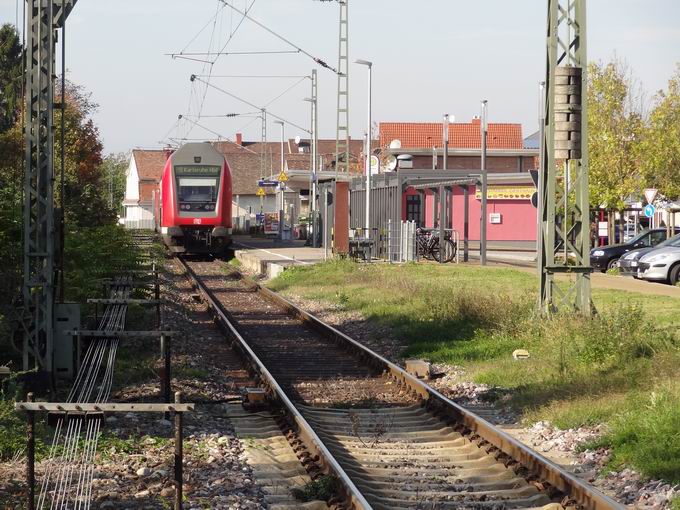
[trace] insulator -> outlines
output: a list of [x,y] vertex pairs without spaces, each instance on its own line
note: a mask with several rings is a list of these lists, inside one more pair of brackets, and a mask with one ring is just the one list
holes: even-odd
[[555,128],[554,150],[556,159],[581,159],[582,102],[583,100],[582,71],[580,67],[563,66],[555,68],[554,102]]

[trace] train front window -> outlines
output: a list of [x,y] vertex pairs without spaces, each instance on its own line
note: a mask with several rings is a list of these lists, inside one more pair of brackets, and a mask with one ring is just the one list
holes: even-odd
[[215,202],[217,197],[218,187],[218,179],[210,177],[180,177],[178,180],[178,196],[180,202]]

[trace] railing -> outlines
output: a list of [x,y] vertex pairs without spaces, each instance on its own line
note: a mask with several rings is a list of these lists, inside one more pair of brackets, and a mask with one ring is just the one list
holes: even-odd
[[135,230],[154,230],[155,227],[153,218],[141,219],[136,220],[132,219],[122,218],[121,223],[126,229]]

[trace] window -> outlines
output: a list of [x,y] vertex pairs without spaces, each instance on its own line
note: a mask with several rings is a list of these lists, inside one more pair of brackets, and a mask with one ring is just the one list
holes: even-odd
[[421,199],[420,195],[407,195],[406,200],[406,221],[415,221],[417,226],[420,226],[421,218]]
[[178,197],[180,202],[215,202],[217,197],[218,179],[214,177],[178,177]]
[[655,246],[666,239],[666,232],[664,231],[655,231],[650,233],[650,236],[651,246]]

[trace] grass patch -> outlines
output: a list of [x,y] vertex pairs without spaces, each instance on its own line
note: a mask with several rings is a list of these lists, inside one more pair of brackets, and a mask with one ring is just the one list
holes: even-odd
[[175,368],[173,376],[182,379],[197,379],[201,380],[208,379],[210,375],[207,370],[195,367],[189,367],[184,366]]
[[339,493],[340,489],[340,484],[336,477],[332,475],[323,475],[313,481],[308,482],[303,488],[299,489],[298,488],[292,489],[292,493],[295,498],[303,502],[316,501],[314,500],[328,501]]
[[[629,464],[651,478],[659,476],[675,482],[680,481],[680,433],[671,431],[680,429],[680,393],[674,389],[680,387],[680,340],[677,311],[680,299],[605,289],[595,289],[592,296],[599,313],[591,319],[564,312],[549,318],[535,315],[537,279],[532,272],[500,267],[483,268],[467,266],[357,264],[341,259],[318,265],[292,268],[271,282],[270,287],[280,292],[331,302],[345,310],[358,311],[369,321],[387,326],[409,345],[403,355],[463,366],[468,378],[478,382],[512,390],[509,404],[521,412],[527,422],[546,419],[563,428],[608,423],[612,432],[603,440],[613,448],[613,465]],[[510,354],[517,348],[527,349],[532,357],[521,361],[514,360]],[[664,430],[665,440],[652,446],[652,430]]]

